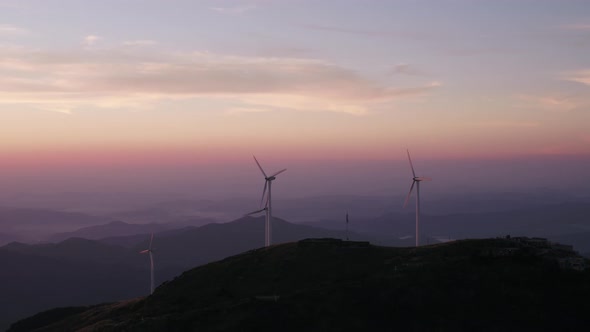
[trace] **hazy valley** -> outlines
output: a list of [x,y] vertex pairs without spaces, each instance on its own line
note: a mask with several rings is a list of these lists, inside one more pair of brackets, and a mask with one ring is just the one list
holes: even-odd
[[[242,218],[232,221],[202,216],[240,215],[256,206],[255,200],[191,201],[186,199],[151,204],[133,210],[127,209],[96,215],[87,213],[25,208],[4,208],[0,210],[0,223],[12,232],[4,235],[4,246],[0,248],[0,262],[10,273],[0,275],[4,299],[0,326],[6,327],[17,319],[57,306],[75,306],[114,301],[145,295],[149,284],[149,261],[138,252],[148,247],[150,233],[155,233],[154,247],[156,286],[188,269],[264,246],[264,218]],[[558,194],[548,193],[531,195],[521,194],[491,193],[484,195],[451,199],[425,200],[421,224],[422,244],[435,244],[457,239],[514,236],[543,237],[562,243],[574,245],[574,249],[583,254],[590,252],[590,203],[583,198],[554,202]],[[277,216],[274,222],[274,243],[284,243],[309,238],[334,238],[367,241],[379,245],[409,247],[414,243],[414,214],[411,208],[404,210],[389,197],[353,196],[328,196],[276,201]],[[350,218],[347,231],[344,217],[348,210]],[[281,220],[283,213],[298,223]],[[51,232],[53,223],[60,232]]]

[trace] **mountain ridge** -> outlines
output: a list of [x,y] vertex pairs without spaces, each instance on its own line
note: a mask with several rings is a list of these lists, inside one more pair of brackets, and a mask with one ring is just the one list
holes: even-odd
[[[41,332],[84,329],[90,331],[236,331],[348,331],[357,330],[390,331],[392,326],[402,330],[425,331],[483,331],[553,329],[569,330],[578,329],[588,322],[587,313],[590,308],[587,298],[590,293],[590,270],[578,271],[564,268],[559,261],[581,258],[573,252],[536,239],[506,239],[465,240],[416,248],[381,247],[362,242],[349,242],[336,239],[311,239],[252,250],[188,270],[173,280],[158,287],[152,296],[110,304],[45,312],[13,324],[10,332],[31,331]],[[506,248],[516,248],[506,254]]]

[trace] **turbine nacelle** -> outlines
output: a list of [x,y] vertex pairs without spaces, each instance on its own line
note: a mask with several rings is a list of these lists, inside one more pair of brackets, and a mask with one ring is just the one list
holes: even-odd
[[254,155],[253,157],[256,163],[263,175],[266,181],[270,181],[275,180],[277,175],[287,170],[288,169],[284,169],[277,172],[269,176],[266,174],[258,161]]
[[[257,157],[253,156],[254,159],[265,179],[265,182],[262,195],[261,202],[260,206],[263,206],[265,196],[267,191],[267,187],[268,187],[270,192],[270,183],[274,180],[275,180],[277,175],[287,170],[288,169],[283,169],[269,176],[267,176],[267,175],[256,158]],[[267,201],[267,205],[268,207],[268,203]],[[268,196],[267,199],[268,201]]]
[[268,211],[268,209],[266,206],[265,208],[245,214],[245,216],[251,216],[259,213]]

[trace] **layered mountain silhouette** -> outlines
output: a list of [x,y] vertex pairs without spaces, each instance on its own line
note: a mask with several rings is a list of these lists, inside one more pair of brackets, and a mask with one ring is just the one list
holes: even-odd
[[[216,221],[220,217],[226,220],[223,206],[214,204],[215,202],[208,200],[175,200],[171,201],[165,201],[143,207],[139,209],[130,210],[108,213],[111,217],[134,223],[189,223],[195,226],[199,226]],[[245,210],[249,206],[238,205]]]
[[[145,295],[149,288],[148,258],[138,252],[148,247],[149,235],[145,234],[125,237],[105,239],[100,241],[77,238],[71,238],[58,243],[30,245],[16,242],[0,247],[0,264],[3,268],[0,278],[0,329],[13,321],[41,310],[57,306],[71,306],[118,300]],[[156,286],[187,269],[249,250],[262,247],[264,243],[264,218],[247,217],[228,223],[207,225],[200,227],[189,227],[157,233],[154,239],[154,255],[156,270]],[[345,232],[293,224],[275,217],[273,225],[275,243],[291,242],[310,237],[345,237]],[[350,233],[357,239],[362,235]],[[126,246],[112,244],[118,241]]]
[[56,232],[70,231],[89,226],[103,224],[112,221],[110,217],[91,216],[86,214],[58,211],[43,209],[15,208],[0,208],[0,226],[3,234],[0,238],[0,245],[13,241],[37,241],[44,240],[50,235]]
[[[58,229],[80,229],[73,232],[57,235],[55,239],[76,236],[59,242],[33,245],[14,242],[0,248],[0,262],[7,273],[0,273],[0,294],[5,294],[0,302],[0,330],[20,318],[54,306],[74,306],[113,301],[145,295],[149,287],[148,258],[137,253],[147,247],[150,233],[155,232],[156,286],[191,268],[264,246],[264,218],[241,218],[232,222],[206,225],[200,227],[186,226],[182,222],[166,224],[130,224],[82,214],[30,209],[0,209],[0,223],[9,230],[30,231],[38,227],[45,233],[53,222],[59,225]],[[421,228],[426,242],[435,243],[446,238],[485,237],[510,234],[547,237],[555,241],[575,245],[575,249],[589,256],[590,250],[590,223],[586,217],[590,212],[588,204],[571,202],[517,210],[448,215],[423,215]],[[344,231],[344,220],[328,220],[304,225],[289,223],[276,217],[273,226],[275,243],[293,242],[306,238],[346,238],[386,245],[412,246],[414,239],[414,215],[411,209],[405,213],[388,213],[376,218],[363,218],[351,213],[350,234]],[[15,239],[14,233],[3,236],[6,241]],[[179,208],[189,203],[184,202],[175,207]]]
[[[521,209],[493,212],[485,212],[439,215],[428,214],[428,204],[423,204],[423,212],[420,226],[423,240],[433,243],[440,239],[482,238],[499,236],[512,235],[545,237],[560,242],[575,245],[576,249],[582,252],[590,252],[590,205],[586,202],[566,202],[568,203],[553,204]],[[413,208],[409,208],[407,213],[387,213],[375,218],[359,219],[353,219],[349,226],[354,231],[371,234],[382,240],[381,234],[385,234],[388,238],[399,239],[408,236],[412,237],[409,241],[393,243],[397,245],[411,245],[415,234],[414,213]],[[340,220],[325,220],[318,222],[305,224],[331,229],[343,229],[344,225]]]
[[87,239],[96,240],[116,236],[123,236],[156,233],[176,228],[186,227],[186,225],[164,224],[159,223],[141,224],[132,224],[121,221],[114,221],[107,224],[85,227],[72,232],[59,233],[52,235],[48,240],[52,242],[58,242],[69,238],[76,237]]
[[400,248],[373,246],[365,242],[351,242],[334,239],[308,239],[302,241],[253,250],[189,270],[173,280],[158,287],[152,296],[119,302],[85,307],[63,308],[43,312],[14,324],[9,331],[173,331],[492,331],[583,330],[589,322],[590,270],[580,271],[563,266],[562,261],[581,260],[575,253],[532,241],[528,244],[511,239],[466,240],[417,248]]

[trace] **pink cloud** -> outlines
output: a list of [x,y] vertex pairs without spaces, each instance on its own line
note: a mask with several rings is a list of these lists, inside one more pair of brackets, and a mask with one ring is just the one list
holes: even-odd
[[560,97],[552,95],[540,96],[524,95],[520,95],[517,97],[520,103],[518,107],[534,108],[548,111],[567,112],[576,109],[582,105],[584,101],[578,98],[570,97]]
[[[386,86],[364,77],[353,70],[328,62],[308,59],[229,56],[199,52],[177,53],[148,52],[126,48],[96,51],[89,48],[83,52],[56,52],[30,51],[25,49],[11,50],[0,54],[0,104],[21,104],[25,103],[43,105],[86,105],[112,108],[145,106],[156,100],[171,99],[188,99],[200,97],[230,99],[240,102],[242,108],[286,107],[296,105],[293,109],[341,112],[359,114],[366,113],[375,103],[388,103],[403,97],[429,93],[441,84],[436,82],[410,87]],[[90,45],[100,39],[96,36],[87,36]],[[33,77],[24,71],[33,71],[37,74]]]
[[30,32],[26,29],[14,25],[8,24],[0,24],[0,35],[21,35],[29,33]]
[[590,69],[584,69],[586,70],[581,70],[573,72],[566,73],[561,76],[565,80],[576,82],[590,86]]

